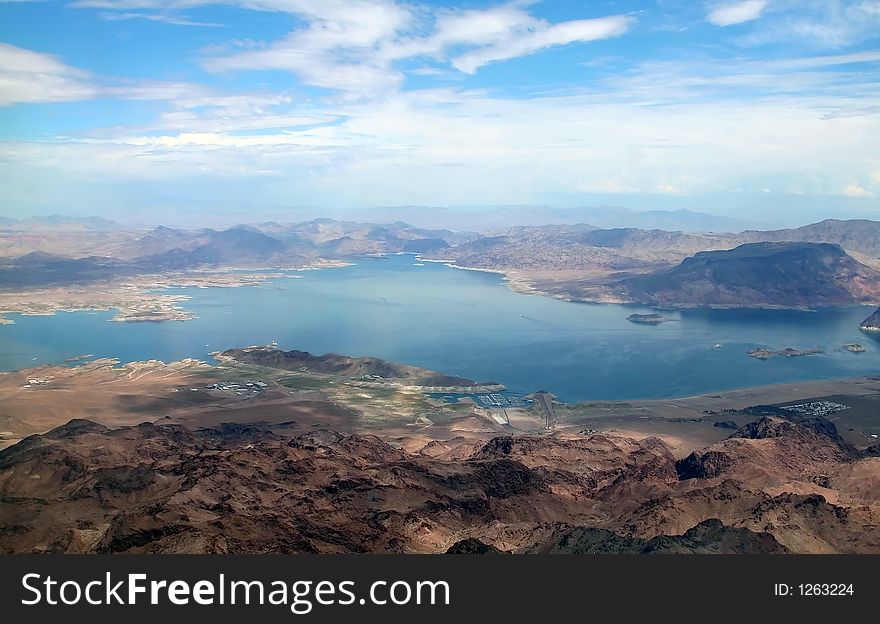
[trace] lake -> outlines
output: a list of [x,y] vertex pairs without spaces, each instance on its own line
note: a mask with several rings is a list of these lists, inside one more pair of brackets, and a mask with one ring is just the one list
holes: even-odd
[[[0,327],[0,370],[13,370],[48,363],[62,364],[68,358],[84,354],[116,358],[124,362],[149,359],[171,361],[192,357],[210,361],[209,352],[278,340],[279,348],[358,356],[370,355],[483,381],[498,381],[517,393],[547,389],[565,401],[614,400],[685,396],[725,389],[808,380],[880,374],[880,338],[859,332],[858,326],[873,310],[863,307],[812,312],[753,310],[692,310],[663,313],[676,320],[654,327],[627,322],[629,314],[653,311],[641,306],[579,304],[512,292],[497,274],[461,270],[435,263],[421,263],[412,255],[363,259],[353,266],[298,272],[299,279],[276,279],[254,287],[173,290],[194,297],[183,305],[199,317],[187,322],[143,323],[108,323],[114,312],[68,312],[46,317],[8,315],[16,324]],[[823,348],[825,353],[795,358],[776,357],[764,362],[746,356],[747,350],[757,348]],[[867,352],[855,355],[842,348],[849,341],[865,345]]]

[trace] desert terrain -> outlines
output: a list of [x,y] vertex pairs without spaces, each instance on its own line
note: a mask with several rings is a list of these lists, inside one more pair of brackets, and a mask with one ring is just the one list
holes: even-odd
[[[880,552],[880,446],[877,442],[880,378],[791,384],[671,400],[566,405],[539,393],[518,407],[482,407],[468,398],[453,402],[437,399],[435,393],[499,393],[502,389],[369,358],[321,356],[258,347],[216,354],[218,362],[131,363],[100,360],[0,374],[0,427],[4,449],[0,453],[0,550],[7,552],[774,552]],[[453,380],[458,386],[424,386],[427,380]]]
[[[277,350],[274,344],[215,352],[213,361],[122,362],[83,355],[64,364],[0,373],[0,552],[377,552],[880,553],[880,377],[870,377],[761,387],[664,400],[564,403],[545,391],[521,397],[488,380],[471,380],[374,358]],[[289,274],[286,269],[339,266],[359,256],[408,253],[470,269],[503,273],[515,290],[570,300],[640,302],[657,308],[728,307],[810,309],[880,302],[877,223],[829,221],[795,230],[724,235],[550,225],[481,234],[317,219],[299,224],[269,223],[218,230],[57,230],[26,232],[16,228],[0,233],[0,313],[49,314],[63,310],[117,310],[116,321],[167,321],[192,319],[184,296],[162,290],[174,287],[248,286]],[[796,357],[811,351],[755,350],[753,357]],[[877,324],[872,316],[861,327],[871,332]]]

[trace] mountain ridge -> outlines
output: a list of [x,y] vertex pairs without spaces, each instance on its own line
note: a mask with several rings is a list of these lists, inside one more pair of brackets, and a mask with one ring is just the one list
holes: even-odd
[[826,428],[772,421],[695,453],[696,461],[705,463],[710,452],[730,456],[721,473],[684,474],[662,442],[602,434],[569,437],[516,435],[494,438],[461,459],[440,460],[402,450],[374,436],[321,430],[286,437],[257,424],[220,424],[195,430],[179,425],[147,423],[113,429],[80,419],[0,451],[0,498],[16,503],[0,506],[1,552],[136,553],[423,553],[499,551],[521,553],[643,553],[880,552],[877,509],[868,499],[859,465],[877,458],[848,455],[840,443],[822,433]]
[[827,243],[802,243],[776,242],[772,243],[749,243],[728,251],[710,251],[700,252],[670,269],[624,279],[611,286],[611,290],[634,302],[662,306],[700,305],[705,306],[748,307],[759,305],[773,305],[810,308],[839,306],[854,303],[877,303],[880,299],[880,272],[859,263],[846,254],[840,246]]

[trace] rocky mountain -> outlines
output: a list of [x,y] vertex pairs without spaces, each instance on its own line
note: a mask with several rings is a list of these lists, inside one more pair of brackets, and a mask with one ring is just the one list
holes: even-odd
[[630,301],[662,306],[717,306],[732,307],[773,306],[809,308],[880,302],[880,272],[853,260],[840,246],[824,243],[754,243],[723,251],[700,252],[672,268],[621,280],[610,287],[615,294]]
[[240,225],[224,230],[201,229],[183,230],[160,226],[132,241],[117,245],[110,253],[113,257],[162,268],[185,268],[202,265],[229,266],[292,266],[309,262],[319,258],[345,258],[359,255],[407,252],[416,253],[427,253],[471,240],[478,235],[444,230],[426,230],[399,223],[382,225],[335,221],[330,219],[316,219],[308,222],[296,224],[265,223],[254,225]]
[[432,258],[449,260],[466,267],[541,272],[575,270],[591,271],[602,270],[624,270],[678,262],[689,255],[708,248],[713,248],[719,244],[714,238],[701,235],[655,230],[621,229],[603,230],[582,224],[574,226],[543,226],[514,228],[501,235],[486,237],[430,255]]
[[766,418],[740,429],[730,438],[677,462],[662,442],[653,438],[637,440],[610,434],[571,436],[505,436],[494,438],[458,459],[439,459],[427,454],[406,452],[370,435],[345,435],[322,430],[287,437],[258,425],[224,424],[202,429],[155,423],[115,429],[78,419],[42,435],[30,436],[0,454],[0,552],[196,553],[482,552],[543,553],[655,553],[880,552],[877,457],[845,446],[828,426]]
[[697,233],[638,228],[621,228],[603,229],[587,224],[537,226],[521,226],[483,237],[438,253],[434,257],[451,260],[462,266],[527,271],[630,269],[636,267],[677,263],[702,251],[728,250],[744,244],[762,242],[800,242],[831,243],[869,256],[880,257],[880,222],[866,221],[838,221],[830,220],[796,229],[767,231],[747,231],[739,234]]
[[185,268],[204,265],[223,266],[291,266],[308,261],[315,256],[300,246],[285,242],[261,232],[241,227],[237,227],[221,231],[210,230],[199,234],[202,240],[197,245],[190,249],[188,245],[178,246],[161,254],[140,258],[138,262],[159,266],[169,266]]
[[176,250],[191,251],[208,242],[211,230],[182,230],[163,226],[159,226],[132,241],[128,241],[117,249],[115,255],[121,258],[127,258],[131,259],[161,255]]
[[865,331],[876,332],[880,332],[880,308],[877,310],[860,325],[861,329]]
[[[38,251],[0,259],[0,287],[55,286],[86,283],[127,276],[218,267],[294,267],[307,265],[323,258],[337,259],[360,255],[407,252],[429,253],[472,239],[475,235],[444,230],[424,230],[401,223],[381,225],[315,220],[302,224],[283,225],[271,223],[258,226],[242,225],[223,230],[204,229],[186,230],[161,226],[146,232],[115,233],[109,240],[103,233],[73,234],[69,232],[28,237],[27,246]],[[76,248],[78,239],[83,249],[96,250],[101,253],[83,256],[45,252],[42,248]],[[21,234],[14,233],[0,243],[1,250],[4,242],[11,249],[22,246]]]
[[356,255],[360,254],[412,252],[417,253],[439,249],[468,242],[479,237],[476,233],[454,231],[446,229],[427,229],[415,227],[401,221],[385,224],[363,223],[322,218],[295,224],[266,223],[255,225],[260,231],[283,239],[294,235],[314,245],[326,254]]
[[37,251],[14,258],[0,259],[0,287],[57,286],[105,281],[122,277],[213,267],[247,267],[300,266],[316,260],[319,256],[308,246],[286,242],[259,232],[240,227],[221,231],[208,230],[182,231],[166,228],[157,228],[132,243],[119,245],[127,255],[105,256],[71,257]]

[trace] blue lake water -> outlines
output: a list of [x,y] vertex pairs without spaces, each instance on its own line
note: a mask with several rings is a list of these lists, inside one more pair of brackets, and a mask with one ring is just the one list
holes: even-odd
[[[15,370],[86,354],[129,361],[152,359],[171,361],[189,357],[210,360],[209,352],[278,340],[279,348],[355,355],[370,355],[484,381],[497,381],[520,393],[546,389],[566,401],[611,400],[685,396],[726,389],[796,381],[880,374],[880,339],[859,332],[858,324],[873,311],[866,307],[811,312],[743,310],[663,313],[677,320],[657,326],[636,325],[626,320],[628,314],[652,311],[638,306],[588,305],[514,293],[497,274],[459,270],[435,263],[420,265],[412,255],[360,259],[354,266],[298,273],[299,279],[278,279],[253,287],[174,290],[194,297],[183,306],[199,315],[190,322],[138,323],[107,322],[115,313],[62,313],[47,317],[9,316],[16,324],[0,327],[0,370]],[[823,348],[825,354],[760,361],[746,356],[746,351],[755,348]],[[855,341],[867,347],[867,353],[851,354],[841,345]]]

